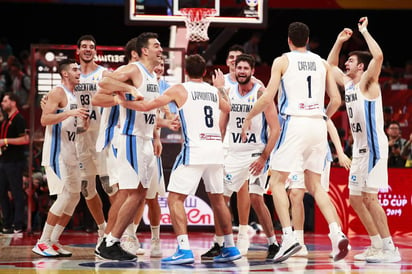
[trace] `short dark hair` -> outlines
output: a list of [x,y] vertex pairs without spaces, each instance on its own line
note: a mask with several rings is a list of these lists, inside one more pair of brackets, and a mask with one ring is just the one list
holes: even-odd
[[202,78],[206,69],[206,62],[204,58],[201,55],[197,54],[194,54],[187,56],[185,62],[185,66],[186,72],[190,78]]
[[136,47],[137,37],[135,37],[131,39],[126,43],[124,50],[126,61],[125,59],[126,63],[130,61],[132,59],[132,55],[131,52],[134,51],[138,52],[137,51]]
[[20,99],[17,94],[16,94],[12,92],[5,92],[3,96],[3,97],[8,96],[10,101],[16,102],[18,105],[20,101]]
[[68,59],[64,59],[59,62],[59,64],[58,71],[61,76],[62,72],[63,71],[67,70],[70,65],[74,63],[77,63],[75,59],[69,58]]
[[83,35],[78,39],[77,43],[77,47],[80,48],[81,44],[81,42],[86,40],[87,41],[93,41],[93,42],[96,46],[96,40],[93,35],[89,34],[85,34],[87,35]]
[[294,22],[289,25],[288,30],[288,36],[294,46],[299,47],[304,47],[307,43],[309,37],[310,31],[309,27],[305,24],[301,22]]
[[364,65],[364,70],[366,70],[369,64],[372,59],[372,56],[370,52],[368,51],[353,51],[348,54],[349,57],[354,56],[356,56],[358,60],[358,64],[361,63],[365,64]]
[[136,50],[139,56],[140,58],[142,53],[142,48],[147,47],[149,39],[158,39],[159,37],[157,33],[151,32],[143,32],[145,33],[141,33],[138,37],[137,35],[136,44]]
[[244,47],[238,44],[236,44],[232,45],[228,50],[228,54],[231,51],[238,51],[242,53],[245,53]]
[[240,61],[244,61],[248,63],[253,70],[255,68],[255,64],[256,62],[254,56],[251,56],[253,55],[243,53],[236,57],[235,65],[237,65]]

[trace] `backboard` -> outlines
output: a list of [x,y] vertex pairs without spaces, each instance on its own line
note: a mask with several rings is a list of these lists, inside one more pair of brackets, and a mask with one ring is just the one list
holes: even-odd
[[247,28],[265,28],[267,23],[267,0],[178,0],[125,0],[125,9],[126,13],[125,20],[127,25],[184,25],[184,18],[179,9],[186,8],[211,8],[216,10],[215,16],[209,18],[211,22],[211,26],[227,26]]

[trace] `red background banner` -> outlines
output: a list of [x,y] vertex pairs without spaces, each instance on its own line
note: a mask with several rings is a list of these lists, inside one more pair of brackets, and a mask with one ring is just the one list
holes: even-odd
[[[409,223],[412,219],[412,169],[404,168],[391,168],[388,170],[389,180],[389,188],[387,192],[382,191],[378,193],[378,197],[388,218],[389,227],[392,235],[412,233],[412,228]],[[341,219],[343,232],[349,235],[354,234],[367,234],[366,231],[354,211],[350,206],[349,201],[348,176],[349,172],[342,168],[332,168],[330,175],[330,189],[329,194],[337,210],[338,214]],[[325,234],[329,233],[328,226],[318,207],[315,205],[315,233],[320,233]]]

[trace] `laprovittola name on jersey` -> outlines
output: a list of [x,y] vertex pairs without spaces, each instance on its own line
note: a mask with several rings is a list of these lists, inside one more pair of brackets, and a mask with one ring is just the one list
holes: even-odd
[[191,92],[192,96],[192,99],[195,100],[200,100],[216,102],[218,101],[218,96],[216,94],[209,92],[205,92],[193,91]]
[[298,69],[301,71],[316,71],[316,62],[312,61],[309,62],[305,61],[298,61]]

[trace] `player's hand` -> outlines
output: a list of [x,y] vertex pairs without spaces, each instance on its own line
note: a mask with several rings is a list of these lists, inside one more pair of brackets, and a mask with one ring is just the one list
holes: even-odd
[[135,101],[139,101],[144,99],[144,97],[141,93],[137,88],[133,87],[134,89],[131,93],[134,98]]
[[160,138],[154,138],[153,141],[153,147],[154,155],[158,157],[160,157],[162,152],[162,144]]
[[344,28],[338,35],[338,40],[342,41],[343,42],[344,42],[350,39],[353,33],[353,31],[349,28]]
[[218,87],[216,88],[223,87],[224,87],[225,83],[224,75],[222,71],[219,69],[215,69],[213,74],[212,77],[213,86]]
[[181,125],[180,120],[178,115],[174,115],[176,116],[171,120],[170,121],[168,127],[170,130],[174,131],[178,131],[180,129]]
[[347,170],[349,170],[351,166],[351,160],[346,154],[342,153],[342,155],[338,155],[338,158],[340,166],[344,167]]
[[359,20],[358,24],[358,28],[361,33],[362,33],[367,30],[368,22],[368,18],[366,17],[361,17]]
[[44,95],[43,95],[40,102],[40,106],[42,110],[43,110],[45,106],[48,99],[48,95],[46,94]]
[[255,176],[259,175],[262,171],[265,164],[265,160],[261,157],[259,157],[249,166],[249,170],[251,174]]

